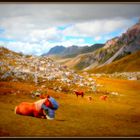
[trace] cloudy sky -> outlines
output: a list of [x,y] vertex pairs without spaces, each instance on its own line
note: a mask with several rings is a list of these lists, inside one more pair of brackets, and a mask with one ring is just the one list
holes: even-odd
[[14,51],[19,52],[26,54],[40,55],[47,52],[51,48],[57,45],[62,45],[67,47],[73,45],[80,45],[78,46],[91,45],[97,43],[104,43],[108,40],[114,37],[119,36],[140,19],[140,4],[135,3],[127,4],[128,3],[123,4],[115,3],[117,4],[101,3],[96,4],[94,3],[19,3],[0,3],[0,44]]

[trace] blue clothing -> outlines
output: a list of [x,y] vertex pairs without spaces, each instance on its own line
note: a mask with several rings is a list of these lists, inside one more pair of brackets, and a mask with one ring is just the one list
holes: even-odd
[[59,106],[55,99],[52,97],[48,98],[48,100],[52,103],[54,111],[55,110],[57,110]]
[[51,118],[54,118],[55,116],[55,110],[57,110],[59,106],[55,99],[52,97],[48,98],[48,99],[52,104],[53,108],[50,108],[45,105],[46,104],[42,104],[42,107],[40,108],[44,109],[45,113]]
[[55,116],[55,111],[51,109],[44,104],[42,104],[42,110],[43,108],[45,112],[50,118],[54,118]]

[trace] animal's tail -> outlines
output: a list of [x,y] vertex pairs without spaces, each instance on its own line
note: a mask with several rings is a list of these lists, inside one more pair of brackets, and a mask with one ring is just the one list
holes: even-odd
[[15,113],[16,115],[17,113],[17,106],[16,106],[14,111]]

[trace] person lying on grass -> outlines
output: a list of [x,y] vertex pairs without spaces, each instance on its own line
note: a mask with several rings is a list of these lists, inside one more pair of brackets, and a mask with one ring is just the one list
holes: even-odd
[[25,102],[20,103],[19,105],[15,107],[15,113],[17,114],[29,116],[33,116],[34,117],[47,119],[52,120],[55,118],[55,111],[58,109],[59,105],[56,100],[52,97],[48,95],[46,98],[39,100],[33,103]]
[[45,102],[43,103],[41,108],[43,109],[43,113],[46,114],[46,118],[50,120],[54,119],[55,117],[55,110],[59,109],[58,108],[58,104],[54,98],[49,96],[48,99],[50,102]]

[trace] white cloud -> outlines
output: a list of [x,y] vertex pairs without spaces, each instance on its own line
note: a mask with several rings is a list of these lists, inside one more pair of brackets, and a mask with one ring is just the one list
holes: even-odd
[[[39,30],[44,30],[58,26],[62,26],[67,24],[71,24],[75,25],[73,26],[66,31],[64,32],[67,34],[72,34],[76,36],[77,35],[83,33],[83,36],[90,35],[100,34],[102,29],[103,33],[104,32],[112,31],[113,29],[118,27],[122,25],[122,20],[114,20],[114,18],[131,19],[134,17],[139,17],[140,9],[140,5],[136,4],[98,4],[92,3],[94,4],[73,4],[71,3],[67,4],[61,3],[63,4],[0,4],[0,27],[4,28],[6,30],[4,36],[8,38],[13,38],[17,40],[23,41],[27,41],[29,40],[28,35],[31,34],[36,30],[41,31]],[[102,10],[104,12],[101,12],[101,8]]]
[[50,48],[46,46],[47,44],[47,43],[43,45],[41,44],[32,43],[24,42],[7,42],[9,43],[5,43],[5,47],[13,51],[17,52],[21,52],[25,54],[40,55],[44,52],[47,52]]
[[28,22],[28,18],[24,17],[10,17],[12,18],[5,19],[0,22],[0,27],[4,29],[5,29],[5,31],[4,33],[0,35],[1,37],[8,38],[19,41],[24,42],[22,41],[31,42],[38,42],[45,39],[45,40],[49,41],[49,40],[53,41],[57,41],[61,39],[61,32],[55,27],[46,28],[42,29],[42,27],[39,27],[37,28],[35,23],[32,23]]
[[33,41],[38,42],[42,40],[53,41],[59,41],[62,37],[61,32],[56,28],[49,28],[44,30],[42,29],[37,29],[32,31],[29,35],[30,41]]
[[83,46],[85,43],[84,39],[71,39],[67,40],[62,40],[64,41],[60,42],[60,46],[61,45],[68,47],[74,45],[76,45]]
[[[84,37],[91,37],[96,41],[98,41],[109,36],[108,34],[118,29],[122,29],[124,30],[126,29],[134,23],[130,20],[124,19],[115,19],[109,20],[105,19],[107,20],[98,20],[87,22],[78,23],[71,26],[69,26],[63,30],[58,30],[58,28],[57,27],[53,27],[44,29],[38,29],[40,28],[35,29],[34,26],[25,25],[25,29],[22,24],[21,29],[19,23],[15,25],[14,24],[12,29],[12,25],[10,25],[11,29],[7,30],[5,37],[7,34],[7,37],[15,38],[18,41],[12,42],[5,42],[4,45],[5,46],[10,49],[17,52],[21,52],[25,54],[31,54],[40,55],[49,51],[49,49],[57,45],[62,45],[67,47],[69,46],[76,45],[80,46],[89,45],[84,39]],[[82,37],[78,39],[76,38],[70,39],[66,39],[65,36]],[[16,28],[15,26],[17,26],[17,30]],[[16,29],[15,31],[13,30]]]
[[33,28],[34,30],[35,25],[32,23],[28,22],[28,18],[25,16],[19,16],[15,17],[10,17],[1,19],[0,26],[1,28],[5,29],[4,34],[3,32],[3,37],[7,38],[11,38],[19,41],[23,40],[21,41],[26,41],[28,40],[28,36],[31,31],[32,33]]
[[[64,3],[60,4],[12,4],[0,4],[0,28],[4,29],[4,33],[0,34],[0,38],[7,38],[15,40],[17,42],[0,42],[9,48],[16,51],[21,51],[26,54],[35,54],[39,55],[40,54],[48,51],[52,47],[56,45],[62,45],[66,46],[77,45],[86,45],[85,39],[73,39],[65,40],[65,36],[73,36],[80,37],[78,36],[87,37],[91,37],[95,40],[98,41],[102,36],[121,28],[125,30],[133,24],[132,18],[139,17],[140,9],[140,5],[136,4],[98,4],[92,3],[94,4],[89,3],[85,4],[71,4],[73,3],[65,4]],[[58,30],[57,27],[60,26],[64,26],[66,25],[73,25],[67,27],[63,30]]]
[[93,19],[110,19],[116,17],[131,18],[135,17],[139,17],[140,9],[140,5],[136,3],[127,3],[123,4],[119,3],[111,4],[112,3],[104,4],[96,3],[92,2],[94,3],[37,3],[23,3],[21,4],[17,3],[10,4],[12,3],[6,4],[0,4],[0,18],[15,17],[19,16],[28,18],[28,21],[36,24],[36,27],[46,27],[55,26],[59,24],[74,23],[80,22]]
[[107,20],[109,19],[103,20],[97,20],[88,22],[78,23],[70,27],[63,31],[63,34],[69,36],[82,36],[93,37],[97,38],[97,36],[99,36],[103,35],[108,34],[119,29],[123,29],[125,30],[134,24],[132,20],[125,19],[121,19],[115,18],[116,19]]
[[71,39],[69,40],[64,40],[60,42],[51,43],[45,40],[43,40],[38,44],[39,43],[23,42],[19,42],[21,41],[15,42],[7,42],[7,43],[0,41],[0,45],[4,45],[7,48],[13,51],[17,52],[21,52],[25,54],[40,55],[49,51],[50,49],[51,48],[57,45],[62,45],[66,47],[74,45],[78,45],[81,46],[86,45],[90,45],[86,43],[85,43],[83,39]]

